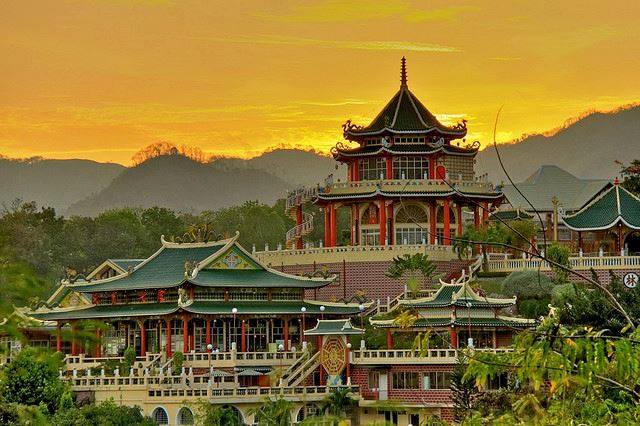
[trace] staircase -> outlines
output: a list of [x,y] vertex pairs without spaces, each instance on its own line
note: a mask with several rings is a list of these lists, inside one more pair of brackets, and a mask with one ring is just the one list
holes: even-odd
[[302,356],[301,356],[291,365],[284,371],[281,377],[282,383],[284,383],[290,378],[292,373],[293,373],[310,358],[310,353],[307,351],[305,351]]
[[308,377],[308,375],[313,373],[320,364],[320,350],[312,356],[306,358],[306,361],[299,365],[294,370],[288,369],[289,374],[285,377],[283,375],[282,384],[283,386],[294,387],[300,385],[301,382]]
[[298,222],[298,214],[301,213],[302,219],[301,223],[298,223],[286,233],[286,247],[290,249],[294,248],[303,237],[310,234],[313,230],[313,215],[302,211],[303,204],[313,199],[317,196],[318,191],[318,187],[306,188],[302,187],[290,192],[287,197],[285,205],[285,214]]

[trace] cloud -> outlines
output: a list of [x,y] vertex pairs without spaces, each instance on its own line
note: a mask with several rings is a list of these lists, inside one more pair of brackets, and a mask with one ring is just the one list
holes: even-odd
[[210,37],[205,38],[212,41],[232,43],[276,45],[303,46],[314,46],[324,48],[332,48],[362,50],[393,51],[436,52],[443,53],[461,52],[461,50],[455,47],[439,45],[439,44],[406,41],[395,41],[391,40],[383,41],[365,41],[331,40],[293,37],[264,35],[265,36],[244,36],[224,38],[222,37]]

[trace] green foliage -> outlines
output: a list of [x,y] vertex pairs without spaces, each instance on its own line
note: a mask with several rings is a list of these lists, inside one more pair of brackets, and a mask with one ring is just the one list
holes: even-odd
[[206,426],[241,426],[241,422],[232,407],[228,406],[213,405],[207,401],[203,400],[198,402],[197,419],[197,423]]
[[180,374],[185,360],[185,357],[183,353],[179,351],[173,353],[172,360],[172,370],[174,375],[176,375]]
[[152,426],[156,423],[149,417],[143,415],[141,410],[138,406],[132,407],[118,405],[111,399],[96,405],[88,405],[81,408],[72,407],[64,409],[62,407],[51,419],[50,423],[54,426],[91,426],[95,425],[102,426]]
[[[428,259],[428,255],[421,253],[417,253],[412,255],[406,254],[402,256],[394,257],[393,262],[386,273],[387,276],[396,279],[407,278],[407,287],[412,295],[415,297],[421,288],[424,282],[430,280],[434,275],[437,268],[435,264]],[[422,277],[422,283],[420,280]]]
[[123,358],[123,368],[125,368],[127,372],[134,364],[136,360],[136,353],[135,348],[130,346],[124,351]]
[[[512,254],[520,254],[512,249],[505,249],[503,245],[507,245],[523,249],[529,249],[531,240],[537,233],[537,226],[535,222],[523,220],[524,221],[509,221],[509,227],[499,222],[493,222],[486,226],[477,229],[472,225],[468,226],[462,235],[454,240],[453,244],[453,248],[460,259],[467,258],[473,254],[477,254],[477,250],[478,246],[482,247],[482,252],[486,254],[488,246],[500,251],[514,252]],[[475,245],[469,241],[479,242]]]
[[517,308],[519,313],[525,317],[534,318],[547,314],[551,300],[553,288],[553,282],[546,276],[536,271],[517,271],[510,274],[502,283],[502,294],[509,296],[517,296]]
[[[547,248],[546,252],[546,256],[549,260],[569,268],[569,265],[570,250],[568,246],[556,244],[552,244]],[[559,285],[568,283],[569,272],[561,268],[552,265],[552,269],[554,272],[554,282]]]
[[[509,403],[503,403],[501,407],[491,406],[484,418],[495,423],[506,424],[594,424],[593,419],[598,419],[598,424],[637,424],[640,412],[638,408],[640,400],[637,388],[640,378],[640,346],[636,344],[640,336],[640,331],[634,330],[617,338],[608,337],[608,330],[597,330],[590,327],[569,328],[561,324],[557,316],[552,313],[532,332],[522,332],[516,338],[513,345],[513,352],[498,354],[476,352],[470,359],[464,378],[473,379],[478,387],[485,388],[489,379],[505,374],[513,375],[518,389],[508,394]],[[472,420],[477,421],[480,416],[475,416]],[[478,424],[470,420],[468,424]]]
[[353,397],[351,390],[348,388],[335,388],[330,394],[326,396],[323,402],[322,410],[330,415],[340,418],[346,417],[348,412],[357,404],[356,400]]
[[[589,326],[599,329],[606,329],[615,335],[619,335],[627,324],[625,319],[613,306],[609,298],[601,291],[597,289],[588,288],[581,284],[569,284],[573,290],[559,296],[556,303],[559,307],[558,314],[562,323],[568,326]],[[640,292],[626,288],[619,277],[610,271],[610,280],[609,289],[621,305],[629,314],[633,318],[640,318]],[[597,281],[597,276],[593,273],[594,277]]]
[[623,187],[636,195],[640,195],[640,159],[633,159],[630,164],[626,166],[622,165],[621,175],[623,179],[622,184]]
[[291,424],[292,413],[293,407],[293,403],[281,397],[280,398],[272,400],[268,397],[261,406],[250,410],[249,413],[254,415],[254,423],[256,423],[260,426],[287,426]]
[[454,407],[454,417],[456,422],[460,422],[468,416],[471,412],[477,391],[473,379],[468,378],[464,378],[468,360],[463,355],[457,358],[457,362],[451,377],[451,382],[452,400]]
[[59,369],[62,365],[60,355],[44,352],[28,347],[25,348],[2,369],[0,381],[0,392],[4,400],[10,403],[16,403],[24,405],[38,405],[42,403],[46,404],[47,412],[54,413],[57,408],[62,396],[68,388],[59,378]]

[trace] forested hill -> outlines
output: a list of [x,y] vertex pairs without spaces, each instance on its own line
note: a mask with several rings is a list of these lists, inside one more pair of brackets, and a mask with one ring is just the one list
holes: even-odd
[[50,206],[60,210],[66,208],[72,203],[104,188],[118,175],[126,168],[122,165],[111,163],[100,163],[88,160],[56,160],[36,159],[20,160],[0,158],[0,204],[8,205],[16,199],[22,199],[26,201],[35,201],[40,205]]
[[[500,145],[498,148],[508,172],[515,182],[524,180],[542,165],[549,164],[556,165],[579,177],[587,178],[610,179],[620,175],[620,167],[615,161],[628,163],[633,159],[640,158],[640,106],[637,105],[608,113],[592,113],[548,136],[538,134],[529,136],[517,143],[509,145]],[[491,147],[479,153],[477,157],[476,172],[481,173],[488,172],[490,180],[497,183],[507,180],[499,165],[495,150]]]
[[213,164],[198,162],[181,155],[167,155],[150,159],[139,165],[125,170],[106,187],[97,193],[73,204],[66,211],[66,215],[77,215],[92,216],[106,210],[121,207],[146,207],[161,206],[180,212],[200,212],[204,210],[214,210],[240,204],[247,200],[256,200],[272,205],[278,198],[282,198],[287,190],[291,188],[291,184],[267,172],[250,168],[222,168]]

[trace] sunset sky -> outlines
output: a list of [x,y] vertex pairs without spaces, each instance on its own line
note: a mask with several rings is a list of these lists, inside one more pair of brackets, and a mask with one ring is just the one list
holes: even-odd
[[409,87],[443,122],[453,123],[463,118],[468,119],[469,139],[489,143],[496,111],[504,104],[498,136],[500,142],[560,126],[564,120],[592,109],[607,110],[640,100],[640,1],[419,1],[397,0],[363,1],[331,0],[327,1],[105,0],[7,0],[0,2],[0,154],[12,157],[84,158],[128,164],[137,149],[157,141],[195,145],[212,154],[251,157],[277,145],[311,147],[325,152],[342,138],[340,125],[347,119],[366,125],[398,89],[400,57],[407,56]]

